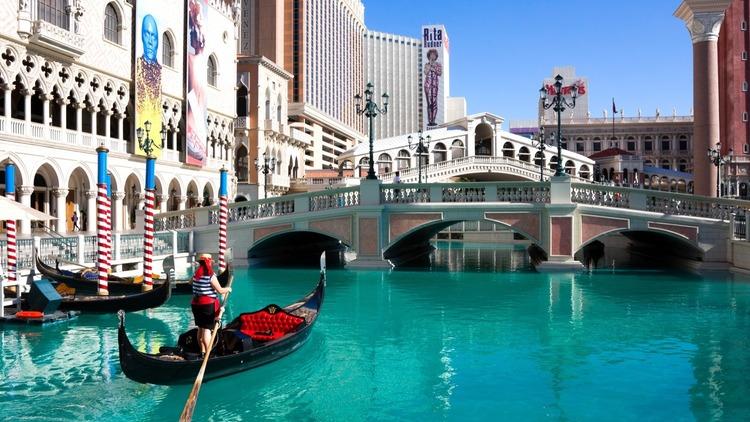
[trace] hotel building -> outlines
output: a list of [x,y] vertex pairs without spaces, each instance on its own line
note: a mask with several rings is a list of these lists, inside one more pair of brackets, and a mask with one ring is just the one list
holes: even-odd
[[[142,210],[144,198],[145,159],[134,153],[138,143],[135,134],[134,81],[135,45],[136,11],[132,1],[56,0],[0,1],[0,173],[10,159],[16,166],[16,200],[57,217],[55,230],[60,233],[71,231],[73,211],[80,215],[81,231],[94,231],[96,222],[97,147],[103,145],[109,149],[109,168],[112,190],[113,225],[115,230],[128,230],[134,227],[136,210]],[[156,165],[156,208],[161,211],[176,210],[215,202],[218,196],[220,168],[232,166],[234,103],[225,99],[233,97],[237,79],[234,63],[236,48],[235,24],[240,9],[233,0],[210,0],[205,6],[204,24],[211,28],[202,41],[207,56],[203,91],[207,108],[205,156],[202,166],[186,165],[185,130],[186,95],[185,90],[186,35],[184,2],[170,2],[169,13],[160,13],[154,33],[158,44],[157,59],[161,69],[161,117],[166,129],[166,138]],[[30,221],[21,221],[21,233],[31,233]],[[158,140],[160,128],[154,127],[149,136]],[[0,183],[4,183],[4,174],[0,174]]]
[[359,0],[285,0],[284,21],[284,69],[293,77],[288,94],[289,126],[307,134],[309,142],[305,150],[304,166],[308,169],[318,169],[336,166],[340,154],[365,139],[365,118],[356,113],[355,94],[364,92],[366,84],[363,63],[363,56],[365,25],[364,20],[364,4]]
[[[719,33],[718,48],[720,141],[722,154],[727,154],[732,148],[732,156],[729,162],[722,170],[723,194],[748,198],[748,185],[750,185],[750,120],[748,116],[750,109],[750,92],[748,88],[750,81],[750,63],[747,58],[750,51],[750,32],[748,28],[750,17],[750,0],[733,0],[725,12],[725,16]],[[697,150],[696,154],[705,153]]]
[[421,40],[400,35],[373,31],[367,31],[364,36],[365,43],[364,50],[364,67],[367,81],[373,83],[377,94],[385,92],[390,95],[390,99],[387,114],[379,116],[374,120],[374,139],[379,139],[417,132],[422,126],[422,115],[423,93],[421,81],[421,64],[422,44]]

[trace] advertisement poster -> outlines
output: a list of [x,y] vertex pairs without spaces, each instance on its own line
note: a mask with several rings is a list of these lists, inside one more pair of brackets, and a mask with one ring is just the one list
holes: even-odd
[[208,9],[206,0],[188,0],[187,35],[187,88],[186,143],[187,149],[186,160],[187,164],[203,166],[206,160],[207,124],[207,102],[206,93],[208,54],[206,50],[205,25]]
[[[161,155],[161,140],[160,133],[162,126],[162,112],[161,95],[162,65],[158,62],[161,58],[160,40],[163,29],[160,23],[160,14],[168,9],[168,2],[164,0],[152,0],[137,3],[135,37],[135,129],[144,128],[144,141],[147,136],[154,141],[152,155],[158,159]],[[134,139],[135,145],[135,154],[145,156],[145,152],[141,149],[137,139]],[[150,122],[150,131],[145,133],[146,121]]]
[[428,25],[422,27],[423,38],[422,49],[422,77],[424,101],[424,108],[423,112],[424,120],[424,129],[428,130],[445,122],[446,108],[446,100],[448,96],[449,66],[449,45],[447,33],[443,25]]

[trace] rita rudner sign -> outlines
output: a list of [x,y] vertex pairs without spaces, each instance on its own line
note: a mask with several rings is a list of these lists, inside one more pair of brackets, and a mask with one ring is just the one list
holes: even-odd
[[[572,87],[575,86],[577,87],[577,95],[581,96],[586,94],[586,87],[583,81],[577,81],[575,84],[562,87],[561,92],[562,95],[572,95]],[[553,84],[545,84],[545,89],[547,90],[547,94],[552,96],[556,95],[556,90]]]

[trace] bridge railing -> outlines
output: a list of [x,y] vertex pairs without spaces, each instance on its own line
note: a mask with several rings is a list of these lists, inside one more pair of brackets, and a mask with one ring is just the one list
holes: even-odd
[[733,240],[750,240],[748,236],[747,224],[748,220],[748,211],[740,213],[734,215],[732,221],[731,233],[733,237]]
[[536,202],[545,203],[550,203],[550,187],[548,182],[494,182],[492,183],[451,183],[415,184],[381,184],[381,204],[416,203],[440,202],[447,203],[503,202],[526,203]]
[[308,205],[310,211],[321,211],[329,209],[346,208],[356,206],[360,204],[360,196],[359,187],[351,187],[349,188],[329,189],[312,194],[309,198]]
[[655,212],[671,215],[678,215],[725,220],[729,220],[732,213],[738,214],[743,213],[750,209],[750,202],[746,201],[699,196],[695,195],[642,189],[579,183],[571,183],[571,201],[575,203],[630,209]]

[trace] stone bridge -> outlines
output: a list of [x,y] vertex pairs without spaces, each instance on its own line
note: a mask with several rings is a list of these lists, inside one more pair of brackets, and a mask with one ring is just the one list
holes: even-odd
[[[456,222],[486,220],[499,224],[525,237],[541,251],[542,261],[536,268],[556,269],[582,266],[575,256],[587,245],[614,233],[621,233],[629,238],[656,245],[668,250],[685,252],[704,264],[728,263],[727,246],[732,216],[739,213],[745,214],[750,206],[749,202],[656,191],[573,182],[565,176],[553,178],[551,182],[512,182],[393,184],[364,180],[360,186],[230,204],[229,240],[233,258],[240,266],[252,258],[282,258],[293,265],[305,254],[344,246],[347,250],[347,265],[355,267],[390,267],[423,252],[436,233]],[[192,230],[196,250],[216,251],[218,243],[218,207],[207,207],[157,215],[157,230]]]

